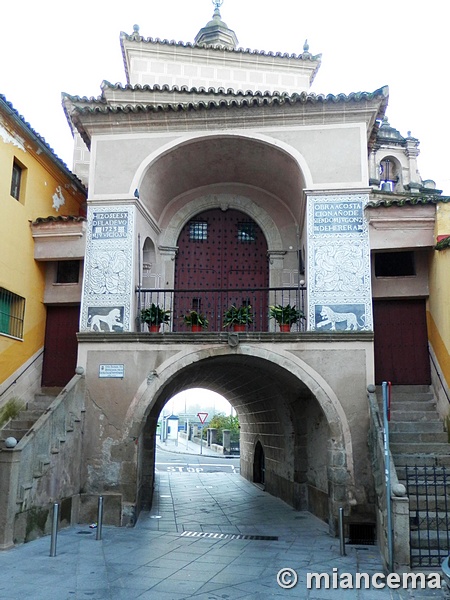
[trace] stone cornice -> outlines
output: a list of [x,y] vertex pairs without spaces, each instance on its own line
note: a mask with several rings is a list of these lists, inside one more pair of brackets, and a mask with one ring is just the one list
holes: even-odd
[[[228,344],[229,338],[229,333],[225,332],[208,332],[190,333],[151,333],[147,332],[141,333],[125,332],[121,333],[115,332],[81,332],[77,334],[78,342],[83,343],[103,343],[168,344],[197,344],[206,345],[217,344]],[[261,332],[239,333],[229,332],[231,334],[238,335],[240,343],[283,343],[287,345],[309,343],[322,343],[327,344],[372,342],[374,337],[373,332],[345,332],[325,333],[313,331],[298,333]]]

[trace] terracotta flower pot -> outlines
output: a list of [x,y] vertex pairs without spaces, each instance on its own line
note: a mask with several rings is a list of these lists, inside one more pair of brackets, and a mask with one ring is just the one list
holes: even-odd
[[280,324],[280,332],[290,332],[291,328],[291,325],[289,324]]
[[159,333],[160,326],[158,325],[149,325],[148,327],[150,332],[153,333]]
[[202,327],[201,325],[193,325],[195,324],[191,325],[191,331],[194,332],[201,332],[203,328]]
[[234,324],[233,326],[233,330],[237,332],[245,332],[246,328],[245,324]]

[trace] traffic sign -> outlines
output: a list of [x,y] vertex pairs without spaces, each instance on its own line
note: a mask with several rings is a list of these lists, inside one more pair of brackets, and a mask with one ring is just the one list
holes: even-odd
[[207,416],[208,418],[208,413],[202,412],[198,412],[197,415],[201,423],[204,424],[204,421],[205,423]]

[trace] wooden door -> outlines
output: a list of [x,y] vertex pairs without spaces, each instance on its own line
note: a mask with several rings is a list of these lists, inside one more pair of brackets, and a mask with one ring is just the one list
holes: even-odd
[[250,330],[262,331],[267,328],[267,289],[255,292],[253,288],[268,288],[269,275],[268,270],[267,243],[263,233],[257,223],[240,211],[212,209],[198,215],[185,225],[179,237],[175,276],[174,330],[184,330],[179,315],[193,308],[205,313],[210,323],[209,330],[220,330],[223,312],[233,303],[239,306],[243,303],[250,303],[255,317]]
[[79,320],[80,308],[78,304],[77,306],[47,306],[47,315],[44,352],[42,382],[42,387],[62,387],[66,385],[74,375],[77,361],[77,341],[76,334],[79,330]]
[[375,361],[375,377],[377,386],[386,380],[396,385],[429,385],[431,381],[426,318],[426,309],[425,300],[420,299],[412,300],[384,300],[374,301],[374,339]]

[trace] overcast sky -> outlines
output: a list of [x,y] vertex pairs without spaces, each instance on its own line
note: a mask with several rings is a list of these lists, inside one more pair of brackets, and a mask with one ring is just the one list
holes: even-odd
[[[408,131],[420,141],[419,169],[423,179],[434,179],[440,189],[450,196],[449,58],[447,3],[440,0],[392,0],[388,2],[322,0],[318,2],[291,0],[280,2],[265,0],[225,0],[221,9],[222,19],[235,31],[241,47],[301,54],[306,37],[312,54],[322,54],[322,64],[311,92],[333,94],[375,90],[385,85],[389,85],[390,97],[387,115],[391,124],[406,137]],[[70,3],[57,0],[23,0],[19,3],[7,2],[2,5],[0,20],[0,91],[71,168],[72,164],[72,138],[61,105],[61,92],[84,96],[99,96],[101,80],[126,83],[119,41],[120,30],[132,34],[134,23],[139,24],[141,36],[190,42],[211,17],[214,9],[211,0],[131,0],[107,3],[96,0],[78,0]]]

